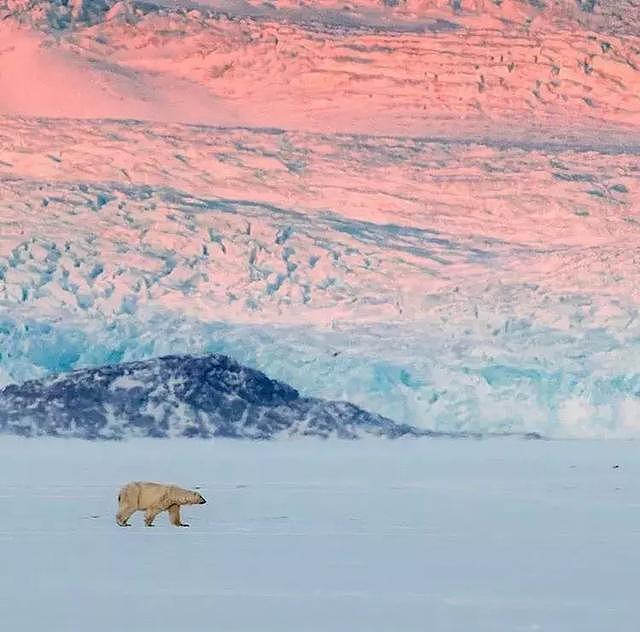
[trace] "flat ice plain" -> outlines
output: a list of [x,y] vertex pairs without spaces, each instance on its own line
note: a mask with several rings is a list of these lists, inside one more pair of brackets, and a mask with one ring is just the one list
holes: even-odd
[[[640,465],[636,441],[416,440],[343,442],[310,440],[263,443],[134,440],[120,444],[57,440],[0,438],[0,496],[4,504],[0,533],[0,610],[3,630],[19,632],[209,631],[232,632],[378,632],[408,631],[459,632],[547,631],[558,632],[638,632],[637,588],[640,582]],[[118,486],[136,478],[198,486],[209,504],[182,511],[190,529],[170,528],[165,514],[158,517],[155,529],[143,528],[141,514],[134,515],[131,529],[117,528],[113,517]]]

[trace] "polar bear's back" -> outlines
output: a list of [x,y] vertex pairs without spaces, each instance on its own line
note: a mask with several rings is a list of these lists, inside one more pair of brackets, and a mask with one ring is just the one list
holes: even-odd
[[177,486],[145,481],[135,481],[124,486],[120,491],[118,498],[119,502],[128,506],[140,509],[146,509],[158,503],[164,497],[171,493]]

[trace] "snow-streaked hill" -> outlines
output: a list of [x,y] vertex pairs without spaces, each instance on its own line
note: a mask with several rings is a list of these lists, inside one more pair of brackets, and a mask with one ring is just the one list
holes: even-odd
[[49,436],[94,439],[118,439],[136,437],[181,437],[204,438],[219,437],[266,439],[292,435],[348,438],[356,438],[369,434],[388,437],[429,435],[410,426],[396,424],[390,420],[367,412],[346,402],[330,402],[309,398],[301,398],[296,390],[287,385],[270,379],[262,373],[242,366],[224,355],[203,356],[169,356],[150,360],[77,371],[43,380],[11,385],[0,391],[0,432],[29,436]]

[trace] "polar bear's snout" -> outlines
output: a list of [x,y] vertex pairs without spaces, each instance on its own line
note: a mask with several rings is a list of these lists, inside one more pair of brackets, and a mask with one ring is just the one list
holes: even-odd
[[206,504],[206,499],[199,494],[198,495],[199,499],[198,504]]

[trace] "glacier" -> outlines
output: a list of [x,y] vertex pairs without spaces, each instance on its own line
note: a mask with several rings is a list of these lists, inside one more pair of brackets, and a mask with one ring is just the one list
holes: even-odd
[[[0,37],[13,44],[1,50],[0,111],[0,386],[19,384],[71,371],[174,355],[220,353],[294,387],[302,397],[348,402],[389,419],[427,431],[477,434],[536,433],[553,438],[640,436],[640,376],[635,359],[640,351],[638,248],[640,237],[637,113],[637,10],[625,3],[628,19],[621,25],[609,3],[588,11],[562,0],[543,7],[511,0],[486,7],[473,3],[386,7],[364,2],[347,11],[326,0],[314,8],[226,4],[190,8],[133,3],[1,1]],[[26,71],[47,81],[20,82]]]
[[604,329],[571,336],[565,332],[516,321],[498,332],[477,326],[462,336],[452,323],[365,324],[335,324],[327,329],[286,325],[245,325],[204,322],[163,313],[142,320],[139,314],[102,322],[94,318],[89,326],[4,318],[0,325],[5,383],[13,383],[75,369],[150,358],[173,353],[223,353],[294,386],[305,397],[345,400],[401,423],[441,432],[494,433],[538,433],[552,437],[636,436],[640,382],[633,360],[639,339],[630,331],[627,339],[618,340]]

